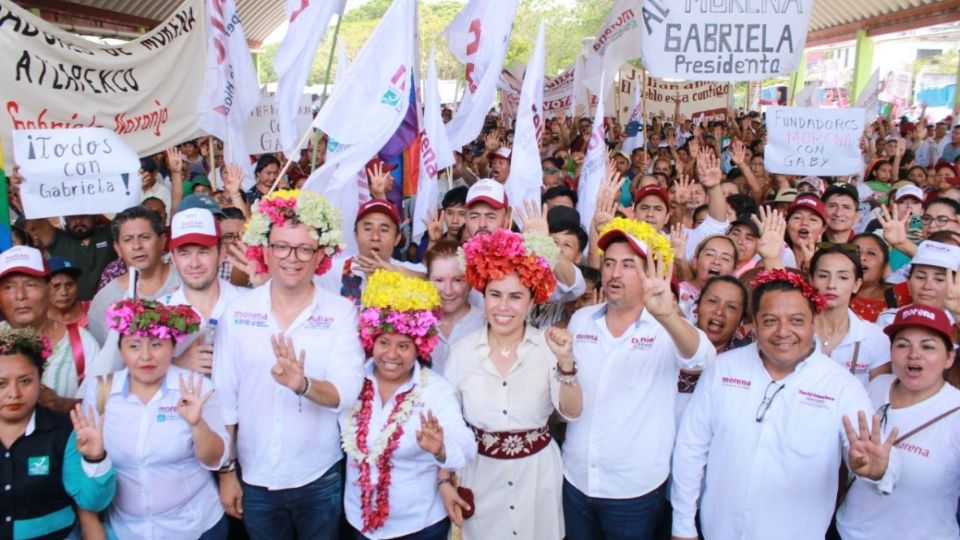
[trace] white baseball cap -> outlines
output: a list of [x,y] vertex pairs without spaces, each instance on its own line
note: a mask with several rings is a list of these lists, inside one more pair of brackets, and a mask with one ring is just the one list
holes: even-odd
[[49,275],[49,272],[40,251],[34,248],[25,246],[14,246],[0,254],[0,278],[17,273],[24,274],[36,277],[45,277]]
[[913,197],[920,201],[924,201],[925,195],[922,189],[916,185],[910,184],[897,189],[895,195],[894,200],[898,202],[907,197]]
[[960,270],[960,247],[930,240],[926,240],[919,244],[915,255],[910,262],[911,266],[920,265],[932,266],[954,271]]
[[475,204],[479,203],[483,203],[487,204],[495,209],[504,209],[507,205],[507,196],[503,185],[495,180],[491,179],[480,179],[469,188],[465,203],[465,207],[470,207]]
[[217,225],[213,214],[209,210],[201,208],[191,208],[176,213],[172,219],[171,228],[171,238],[169,244],[171,250],[186,244],[196,244],[208,247],[216,246],[219,237]]

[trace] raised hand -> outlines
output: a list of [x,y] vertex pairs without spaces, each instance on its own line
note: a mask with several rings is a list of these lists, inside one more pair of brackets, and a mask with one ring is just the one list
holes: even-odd
[[693,180],[688,175],[680,174],[675,183],[675,190],[672,197],[672,201],[676,207],[685,208],[692,198],[692,188]]
[[384,170],[382,163],[378,163],[367,170],[369,189],[371,197],[379,199],[385,199],[387,194],[393,189],[394,185],[393,177],[389,172]]
[[572,344],[573,342],[571,334],[567,330],[556,327],[550,327],[545,331],[545,336],[547,344],[550,349],[558,359],[565,369],[572,368],[573,361],[572,350]]
[[843,419],[843,424],[849,443],[848,463],[852,471],[859,476],[875,480],[881,479],[886,471],[890,453],[898,436],[899,428],[894,428],[884,442],[880,441],[881,434],[880,419],[878,415],[872,415],[872,429],[868,428],[865,412],[861,411],[858,414],[859,433],[854,432],[850,419],[845,415]]
[[503,144],[498,130],[494,130],[487,134],[484,139],[485,145],[485,152],[488,153],[494,152],[500,148]]
[[700,182],[706,190],[720,184],[723,175],[719,159],[711,153],[704,152],[700,154],[697,160],[697,166]]
[[354,256],[354,262],[358,267],[362,271],[369,276],[378,269],[391,270],[395,270],[395,266],[387,260],[382,259],[377,252],[372,252],[370,257],[358,255]]
[[213,394],[215,390],[211,388],[206,394],[202,394],[202,389],[204,378],[202,375],[196,375],[192,372],[187,379],[180,375],[179,380],[180,399],[177,404],[177,412],[191,427],[196,426],[202,418],[202,411],[203,407]]
[[960,272],[949,270],[947,272],[947,288],[944,303],[944,308],[952,313],[956,319],[956,317],[960,316]]
[[276,360],[276,364],[271,368],[271,373],[276,382],[298,393],[304,390],[305,380],[304,370],[305,358],[305,351],[301,350],[298,357],[291,339],[280,333],[270,338]]
[[526,200],[520,210],[520,218],[523,232],[541,234],[545,236],[549,236],[549,229],[546,217],[547,211],[547,205],[543,203],[542,208],[537,202],[530,200]]
[[677,313],[677,304],[670,287],[670,277],[673,271],[672,263],[665,267],[660,259],[653,260],[653,256],[648,256],[640,267],[642,294],[645,308],[657,319],[671,316]]
[[167,167],[172,176],[176,174],[182,174],[183,170],[183,165],[182,156],[179,150],[175,147],[166,150],[165,153]]
[[688,237],[688,233],[685,227],[681,224],[675,224],[670,227],[670,233],[669,235],[671,246],[677,258],[683,258],[685,253]]
[[249,283],[254,286],[258,286],[266,283],[269,279],[269,274],[265,272],[261,273],[257,273],[257,263],[246,256],[247,245],[242,242],[236,242],[228,246],[228,256],[230,257],[233,268],[242,272],[247,275]]
[[576,106],[575,111],[575,119],[578,120],[583,117],[586,113],[586,109],[587,110],[585,105],[581,103]]
[[608,223],[613,220],[616,214],[620,191],[625,180],[615,171],[611,172],[608,168],[608,175],[601,185],[597,196],[596,207],[594,211],[593,226],[595,231],[599,234],[600,230]]
[[70,416],[76,436],[76,447],[78,452],[88,461],[95,461],[101,459],[105,453],[103,437],[103,419],[98,423],[92,407],[88,407],[87,415],[85,415],[80,404],[78,404],[70,412]]
[[735,139],[731,142],[730,151],[731,158],[733,163],[742,168],[745,164],[746,147],[740,139]]
[[690,140],[689,145],[689,152],[691,159],[697,160],[701,152],[700,134],[702,134],[702,130],[699,126],[694,129],[695,136]]
[[433,414],[429,409],[425,414],[421,412],[420,417],[421,427],[415,433],[417,442],[420,448],[432,455],[440,462],[445,461],[444,442],[443,429],[436,417]]
[[822,233],[814,237],[810,237],[805,240],[801,240],[795,243],[795,254],[796,262],[799,268],[804,271],[809,272],[810,270],[809,266],[816,251],[816,247],[822,240]]
[[907,240],[907,232],[908,228],[906,219],[900,219],[896,205],[892,205],[889,212],[885,206],[880,206],[877,214],[877,218],[882,228],[882,234],[885,241],[890,245],[895,247],[904,244]]
[[439,208],[431,212],[428,219],[421,220],[425,226],[428,237],[430,243],[435,243],[441,240],[443,233],[443,225],[440,216],[441,210]]
[[223,182],[223,189],[224,193],[231,195],[239,193],[245,173],[239,165],[231,162],[224,167],[222,176]]
[[759,219],[756,215],[752,216],[753,221],[757,224],[760,231],[760,236],[757,247],[757,252],[763,260],[780,260],[783,248],[786,228],[786,221],[782,213],[778,210],[769,210],[762,205],[759,209]]

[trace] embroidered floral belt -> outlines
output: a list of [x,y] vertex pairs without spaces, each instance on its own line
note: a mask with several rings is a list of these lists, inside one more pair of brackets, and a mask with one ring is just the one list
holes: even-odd
[[552,439],[547,426],[542,427],[535,430],[511,432],[491,432],[485,431],[471,425],[477,441],[479,454],[488,457],[498,459],[516,459],[531,456],[546,448]]

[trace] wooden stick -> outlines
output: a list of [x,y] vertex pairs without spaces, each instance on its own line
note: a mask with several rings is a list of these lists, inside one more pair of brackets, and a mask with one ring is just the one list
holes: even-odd
[[208,147],[210,167],[210,176],[208,179],[211,185],[211,189],[215,192],[217,190],[216,179],[215,154],[215,147],[214,140],[212,136],[208,136]]

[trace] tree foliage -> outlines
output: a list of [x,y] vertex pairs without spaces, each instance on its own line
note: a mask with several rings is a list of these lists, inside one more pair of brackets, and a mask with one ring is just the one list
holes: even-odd
[[[547,21],[545,74],[555,74],[571,65],[582,46],[582,39],[594,36],[613,4],[613,0],[580,0],[572,5],[554,0],[521,0],[515,20],[505,64],[511,68],[516,61],[525,64],[533,48],[541,19]],[[456,79],[463,77],[463,68],[449,52],[442,31],[462,9],[464,4],[462,0],[442,0],[426,2],[420,0],[419,7],[421,42],[421,64],[425,67],[431,48],[435,48],[438,75],[439,79]],[[349,59],[355,57],[390,5],[392,0],[372,0],[346,13],[339,32],[339,40],[343,42]],[[332,24],[317,51],[307,85],[323,84],[328,60],[331,51],[334,28]],[[278,44],[268,44],[257,58],[262,83],[277,81],[273,61]],[[336,72],[336,54],[334,54],[331,82]]]

